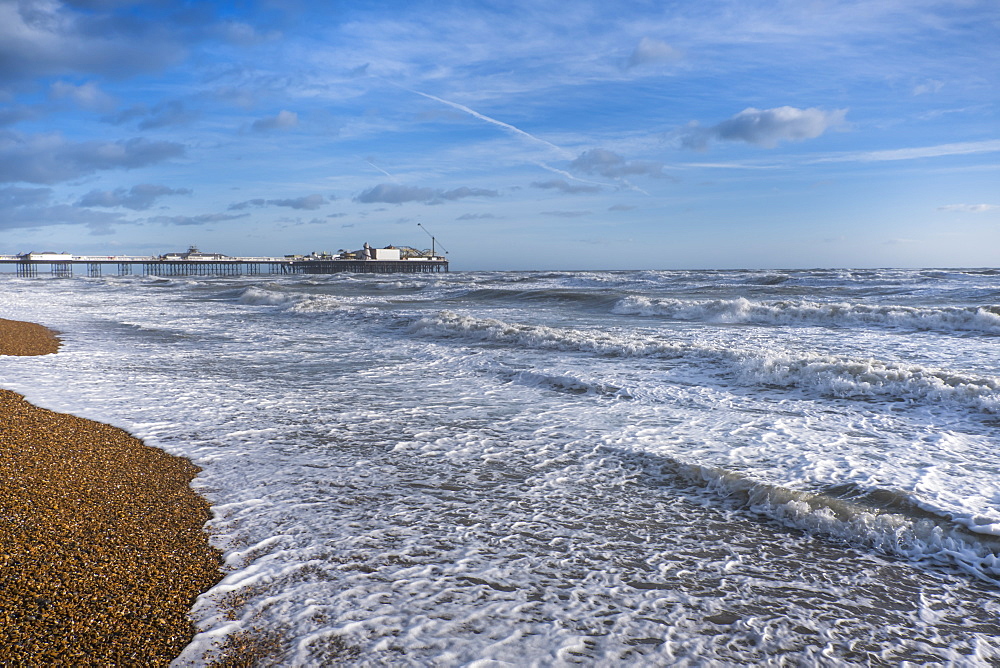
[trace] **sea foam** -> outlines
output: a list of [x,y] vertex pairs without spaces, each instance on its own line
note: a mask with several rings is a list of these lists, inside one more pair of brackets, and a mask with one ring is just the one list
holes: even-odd
[[873,305],[841,302],[831,303],[808,301],[752,301],[745,298],[710,300],[691,300],[669,299],[632,295],[619,300],[612,311],[624,315],[659,316],[680,320],[720,323],[750,323],[768,325],[800,325],[830,327],[875,327],[898,328],[922,331],[960,332],[974,332],[1000,335],[1000,307],[992,306],[968,307],[924,307]]
[[518,323],[472,317],[445,311],[419,318],[409,327],[412,334],[498,343],[527,348],[543,348],[626,357],[643,357],[686,360],[692,363],[712,363],[726,368],[732,377],[744,383],[807,389],[838,397],[882,397],[887,399],[948,401],[988,412],[1000,412],[1000,378],[970,374],[876,360],[756,348],[740,348],[694,343],[677,343],[636,333],[622,334],[611,332]]

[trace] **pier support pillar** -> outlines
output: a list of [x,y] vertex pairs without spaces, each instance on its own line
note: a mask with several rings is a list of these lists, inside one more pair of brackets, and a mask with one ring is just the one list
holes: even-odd
[[53,276],[58,276],[69,277],[73,275],[72,263],[67,262],[55,262],[50,264],[50,271]]

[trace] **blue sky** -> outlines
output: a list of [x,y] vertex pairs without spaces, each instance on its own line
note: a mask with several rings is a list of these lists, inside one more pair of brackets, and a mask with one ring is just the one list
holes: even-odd
[[420,222],[449,250],[453,269],[604,269],[997,266],[1000,246],[1000,3],[995,0],[708,0],[669,2],[344,2],[134,3],[118,0],[0,1],[0,253],[47,250],[87,253],[161,253],[188,247],[234,255],[271,255],[389,245],[429,246]]

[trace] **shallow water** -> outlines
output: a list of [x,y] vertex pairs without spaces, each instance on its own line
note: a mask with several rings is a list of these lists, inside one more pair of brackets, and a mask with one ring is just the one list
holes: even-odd
[[997,664],[1000,660],[1000,458],[996,433],[1000,420],[1000,274],[984,270],[820,270],[777,272],[506,272],[413,276],[35,279],[0,276],[0,315],[44,324],[65,333],[59,356],[3,359],[0,385],[25,393],[35,404],[115,424],[172,453],[188,456],[205,469],[195,483],[216,509],[211,528],[231,570],[192,610],[201,632],[178,662],[205,663],[227,637],[244,632],[278,638],[283,652],[272,659],[287,665],[494,665],[769,663],[775,665]]

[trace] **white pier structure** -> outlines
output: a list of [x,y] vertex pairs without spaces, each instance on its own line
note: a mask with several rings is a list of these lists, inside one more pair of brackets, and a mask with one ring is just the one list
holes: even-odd
[[372,248],[366,243],[363,249],[351,252],[343,251],[336,255],[322,254],[246,257],[234,257],[216,253],[203,253],[193,246],[183,253],[172,253],[156,256],[108,255],[79,255],[46,251],[0,256],[0,265],[14,265],[17,276],[38,276],[40,267],[46,267],[52,276],[73,276],[75,267],[86,266],[87,276],[99,277],[108,269],[116,269],[118,275],[140,274],[162,276],[290,274],[300,273],[319,274],[344,272],[363,273],[421,273],[449,271],[449,263],[445,257],[407,247]]

